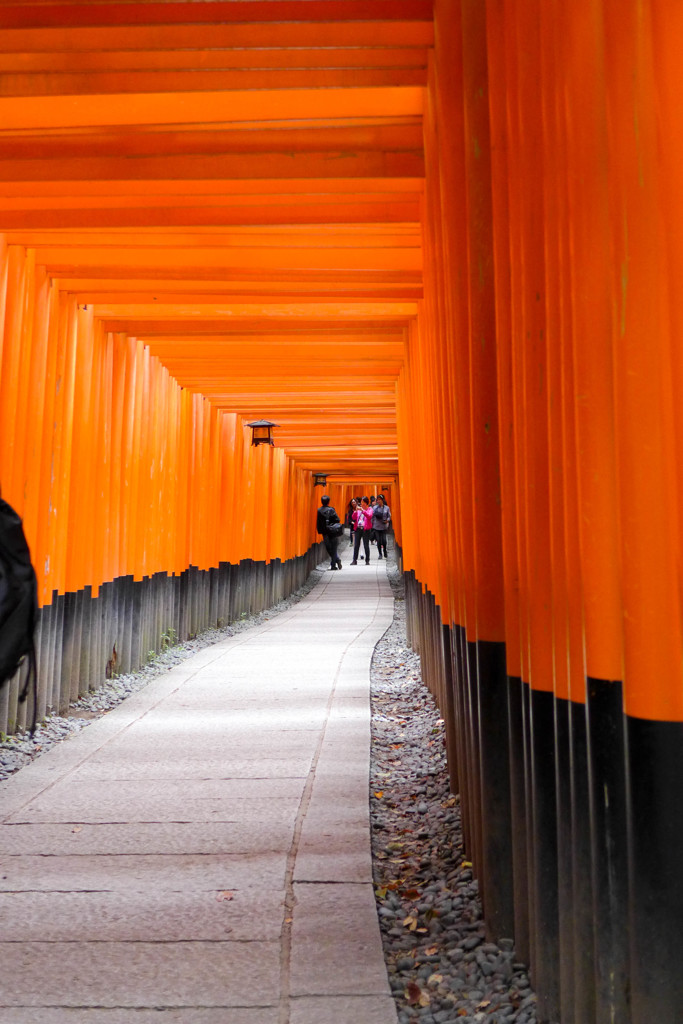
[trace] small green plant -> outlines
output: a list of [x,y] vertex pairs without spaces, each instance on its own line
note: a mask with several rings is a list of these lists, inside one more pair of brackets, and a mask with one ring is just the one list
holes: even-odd
[[163,652],[176,645],[178,641],[175,629],[170,628],[161,635],[161,650]]
[[153,660],[156,656],[156,651],[152,650],[148,651],[148,659],[149,661]]

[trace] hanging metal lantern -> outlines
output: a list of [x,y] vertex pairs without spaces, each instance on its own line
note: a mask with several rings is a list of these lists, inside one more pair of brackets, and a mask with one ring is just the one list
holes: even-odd
[[264,419],[247,423],[246,425],[252,429],[252,445],[257,446],[261,444],[268,444],[274,447],[274,441],[272,435],[272,428],[279,425]]
[[319,485],[325,487],[327,482],[327,473],[313,473],[313,477],[314,487]]

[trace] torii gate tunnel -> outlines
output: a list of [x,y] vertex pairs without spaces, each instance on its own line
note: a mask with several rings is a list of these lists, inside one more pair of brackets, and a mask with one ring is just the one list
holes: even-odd
[[[171,630],[180,638],[291,593],[320,557],[313,472],[326,473],[332,504],[344,510],[352,494],[386,492],[408,589],[410,635],[447,724],[449,765],[492,936],[513,936],[539,994],[539,1020],[578,1024],[673,1024],[683,1019],[683,691],[679,520],[683,358],[683,63],[683,4],[674,0],[447,0],[160,0],[5,1],[0,8],[0,479],[3,495],[22,515],[39,581],[39,713],[60,709],[113,672],[137,667]],[[4,691],[0,729],[23,728],[16,684]],[[250,444],[250,419],[275,421],[275,446]]]

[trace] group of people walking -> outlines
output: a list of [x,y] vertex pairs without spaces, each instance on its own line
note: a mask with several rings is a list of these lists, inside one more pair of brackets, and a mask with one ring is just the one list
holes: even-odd
[[[361,543],[363,544],[365,565],[370,563],[370,542],[377,543],[378,559],[387,558],[387,535],[391,519],[391,512],[383,494],[370,496],[351,498],[345,518],[345,523],[349,526],[350,538],[353,542],[353,559],[350,564],[357,566]],[[329,504],[330,500],[329,495],[323,495],[321,499],[322,504],[317,513],[317,530],[322,536],[331,561],[330,570],[342,569],[342,563],[338,555],[338,543],[345,527],[335,509]]]

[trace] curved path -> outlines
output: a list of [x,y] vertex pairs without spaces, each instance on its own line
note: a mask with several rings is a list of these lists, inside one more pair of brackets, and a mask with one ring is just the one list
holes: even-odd
[[273,619],[193,656],[0,786],[0,1021],[10,1024],[396,1024],[383,960],[372,886],[368,807],[370,731],[369,668],[374,646],[392,620],[393,599],[382,561],[328,573],[304,600]]

